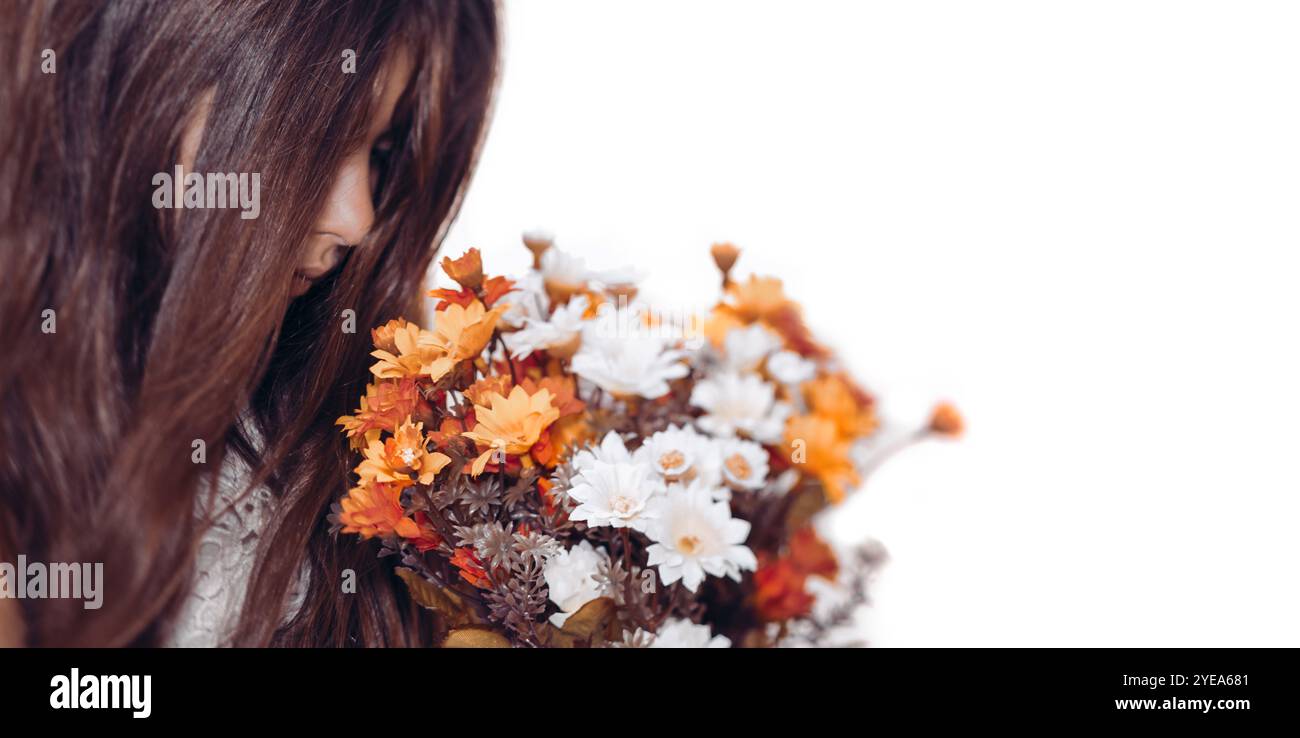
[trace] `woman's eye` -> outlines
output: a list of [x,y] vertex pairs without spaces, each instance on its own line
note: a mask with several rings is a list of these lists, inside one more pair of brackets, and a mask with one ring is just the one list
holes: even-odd
[[372,146],[370,154],[370,183],[373,196],[378,196],[379,190],[386,178],[393,154],[393,143],[391,139],[383,138],[378,141]]

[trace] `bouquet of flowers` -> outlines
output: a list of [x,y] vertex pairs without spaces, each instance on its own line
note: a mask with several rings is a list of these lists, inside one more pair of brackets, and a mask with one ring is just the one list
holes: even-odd
[[[660,313],[637,298],[634,273],[593,271],[542,235],[525,235],[534,267],[517,280],[485,275],[477,248],[441,265],[459,289],[433,289],[438,302],[432,329],[399,318],[373,330],[373,379],[354,414],[338,420],[360,458],[351,487],[329,516],[335,531],[380,541],[380,556],[399,556],[397,571],[416,602],[434,612],[440,641],[447,647],[766,646],[825,643],[865,600],[867,575],[884,557],[877,544],[838,555],[811,526],[813,514],[843,499],[880,460],[867,452],[880,431],[874,398],[853,381],[808,330],[799,308],[774,277],[732,278],[739,249],[719,243],[711,251],[721,275],[721,298],[705,315]],[[928,426],[904,434],[903,442],[961,432],[961,419],[950,406],[939,405]]]

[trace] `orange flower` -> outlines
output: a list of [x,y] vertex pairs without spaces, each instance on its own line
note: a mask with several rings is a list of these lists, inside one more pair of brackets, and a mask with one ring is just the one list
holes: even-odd
[[799,529],[791,538],[787,554],[777,560],[766,563],[755,572],[755,605],[761,619],[773,622],[804,616],[810,612],[814,599],[806,590],[807,577],[813,575],[833,580],[838,571],[838,563],[831,548],[818,537],[811,525]]
[[[377,349],[370,354],[380,360],[371,367],[371,372],[380,379],[400,379],[410,377],[428,376],[436,382],[451,366],[440,363],[444,353],[432,344],[431,334],[413,323],[408,322],[403,325],[392,327],[392,341],[395,352],[383,349]],[[384,331],[383,338],[387,336],[388,330]]]
[[475,407],[476,426],[463,436],[476,442],[483,453],[475,460],[471,473],[475,476],[481,474],[494,453],[498,452],[510,455],[525,454],[538,441],[542,431],[559,418],[559,411],[552,403],[553,396],[548,389],[540,389],[534,394],[530,394],[522,387],[516,386],[507,397],[495,392],[486,395],[491,407],[477,403]]
[[752,275],[747,282],[732,282],[726,286],[726,301],[715,309],[714,324],[705,328],[706,335],[717,345],[722,346],[722,338],[734,324],[745,325],[760,321],[783,337],[789,349],[808,357],[820,357],[826,355],[826,349],[817,343],[803,320],[800,306],[785,296],[781,280],[774,277],[761,277]]
[[406,329],[407,321],[401,317],[389,321],[382,326],[372,329],[371,334],[375,349],[390,352],[397,352],[395,337],[397,332]]
[[722,349],[725,345],[725,338],[733,329],[742,328],[746,325],[728,305],[718,305],[702,322],[702,334],[715,348]]
[[483,284],[484,275],[480,251],[476,248],[471,248],[458,259],[453,260],[449,257],[443,257],[442,266],[446,273],[466,290],[475,291]]
[[432,331],[420,335],[421,346],[432,348],[440,352],[448,363],[448,367],[467,359],[477,357],[487,345],[491,338],[497,322],[504,308],[500,307],[487,310],[480,301],[475,300],[465,307],[453,304],[437,314],[436,324]]
[[415,413],[421,402],[418,386],[412,378],[406,378],[396,381],[382,381],[368,385],[366,395],[361,398],[359,408],[354,416],[343,415],[336,421],[337,425],[343,426],[353,448],[364,448],[368,441],[378,439],[377,431],[395,431],[402,420]]
[[512,386],[511,377],[504,375],[491,375],[479,379],[462,392],[472,402],[477,405],[486,404],[488,395],[493,393],[503,395],[508,394]]
[[816,358],[824,357],[827,353],[826,348],[817,343],[803,320],[800,307],[795,302],[789,302],[764,319],[764,323],[783,337],[789,349],[805,357]]
[[514,281],[501,276],[495,276],[487,279],[484,284],[483,289],[483,302],[489,307],[495,307],[498,300],[510,292],[514,289]]
[[533,460],[545,467],[554,468],[558,460],[558,455],[559,449],[551,441],[549,429],[541,432],[538,441],[530,447],[529,453]]
[[792,416],[787,422],[785,430],[784,447],[795,467],[804,470],[821,481],[829,501],[837,503],[844,499],[847,487],[861,482],[850,457],[850,442],[839,434],[836,422],[832,419],[816,415]]
[[338,521],[343,525],[342,532],[360,534],[364,540],[376,536],[386,537],[396,533],[405,537],[417,537],[420,532],[415,522],[405,516],[400,503],[401,487],[390,484],[367,482],[350,490],[340,503],[342,510]]
[[459,438],[466,428],[466,424],[463,420],[451,417],[444,417],[440,424],[438,430],[427,432],[427,438],[439,449],[446,448],[453,438]]
[[393,342],[398,354],[380,349],[370,354],[380,360],[370,369],[378,378],[397,378],[426,376],[436,383],[460,362],[478,356],[487,345],[504,306],[487,310],[476,298],[466,306],[453,304],[437,314],[436,325],[432,331],[424,330],[411,323],[393,330]]
[[413,423],[408,419],[386,441],[374,440],[370,441],[365,451],[365,458],[355,470],[363,480],[391,483],[400,488],[417,483],[428,484],[432,482],[436,474],[450,462],[450,456],[437,452],[430,453],[427,449],[422,423]]
[[481,292],[468,289],[455,290],[446,288],[439,288],[428,291],[429,296],[440,299],[434,309],[438,312],[442,312],[454,304],[467,307],[479,298],[481,294],[483,304],[488,307],[495,307],[499,300],[514,289],[514,281],[501,276],[496,276],[485,279],[481,287]]
[[491,582],[484,567],[472,549],[468,547],[462,547],[456,549],[450,563],[460,569],[460,576],[475,587],[486,589],[491,587]]
[[437,288],[427,292],[430,297],[438,298],[439,301],[435,307],[435,311],[440,312],[453,304],[461,305],[462,307],[466,307],[477,299],[476,294],[469,290],[457,290],[445,288]]
[[840,375],[831,375],[817,378],[805,383],[802,387],[805,398],[814,413],[834,421],[840,434],[852,438],[868,435],[877,428],[878,422],[871,397],[852,384],[850,380]]
[[776,622],[804,616],[810,612],[815,599],[805,591],[806,574],[800,570],[790,560],[782,558],[760,567],[754,573],[755,592],[754,597],[755,606],[761,619],[768,622]]
[[929,430],[934,433],[955,438],[960,436],[964,431],[964,421],[958,410],[952,405],[948,403],[940,403],[934,408],[929,425]]
[[595,440],[595,433],[583,414],[576,414],[561,417],[548,430],[551,445],[555,448],[555,457],[556,461],[566,458],[577,448]]
[[530,394],[535,394],[541,389],[547,389],[552,394],[552,403],[559,411],[561,417],[567,416],[582,412],[585,408],[585,403],[576,397],[576,383],[574,377],[559,375],[547,375],[538,380],[526,377],[519,383]]
[[781,280],[774,277],[761,277],[752,274],[747,282],[733,282],[728,288],[727,293],[730,298],[730,306],[739,318],[746,323],[772,318],[791,303],[784,293]]

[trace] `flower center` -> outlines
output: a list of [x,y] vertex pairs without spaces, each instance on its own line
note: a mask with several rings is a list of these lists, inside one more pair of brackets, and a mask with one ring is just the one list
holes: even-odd
[[679,450],[672,450],[665,453],[660,457],[659,462],[660,467],[665,470],[676,470],[685,463],[685,456]]
[[398,454],[402,460],[407,466],[411,466],[416,461],[416,450],[409,448],[405,448]]
[[680,537],[677,542],[677,549],[683,553],[688,554],[693,554],[700,548],[700,539],[693,535],[688,534]]
[[725,462],[725,466],[732,476],[740,480],[746,480],[751,476],[752,470],[748,463],[741,455],[737,454],[728,458]]
[[620,495],[612,498],[610,504],[612,510],[616,513],[621,515],[625,515],[633,511],[635,507],[635,501],[625,496]]

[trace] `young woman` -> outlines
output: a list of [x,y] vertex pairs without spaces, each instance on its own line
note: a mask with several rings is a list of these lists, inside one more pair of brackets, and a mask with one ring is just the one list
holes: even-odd
[[[0,443],[0,561],[102,562],[102,606],[87,610],[82,600],[0,599],[0,642],[39,645],[421,645],[428,625],[371,549],[329,539],[326,512],[344,490],[349,456],[333,420],[350,411],[368,376],[368,327],[419,309],[423,276],[457,208],[487,125],[498,56],[498,11],[491,0],[144,0],[137,2],[32,2],[0,5],[0,111]],[[259,176],[255,209],[161,196],[178,164],[185,172]],[[356,572],[355,594],[342,591],[346,571]]]

